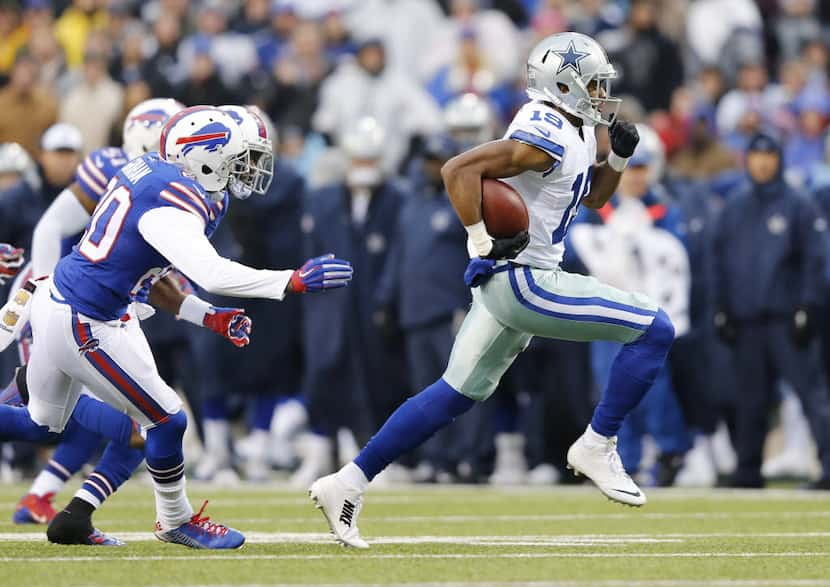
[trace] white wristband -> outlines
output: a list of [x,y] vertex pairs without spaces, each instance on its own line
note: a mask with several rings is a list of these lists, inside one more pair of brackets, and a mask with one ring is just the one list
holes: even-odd
[[629,158],[624,158],[619,156],[615,153],[612,150],[607,159],[607,163],[615,172],[622,173],[628,164]]
[[211,313],[212,307],[209,303],[191,294],[184,299],[178,312],[177,319],[184,320],[199,326],[204,326],[204,319],[207,314]]
[[491,252],[493,245],[492,239],[488,233],[483,220],[473,225],[464,226],[468,233],[470,242],[472,247],[479,257],[484,257]]

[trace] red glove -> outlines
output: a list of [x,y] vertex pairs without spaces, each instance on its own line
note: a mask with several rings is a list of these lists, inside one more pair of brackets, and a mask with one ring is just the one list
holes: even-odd
[[23,256],[24,250],[20,248],[15,248],[10,245],[4,243],[0,243],[0,285],[4,284],[6,280],[14,276],[19,272],[24,260]]
[[213,331],[227,339],[237,347],[242,347],[247,346],[250,342],[250,336],[252,328],[252,320],[246,315],[244,309],[212,307],[209,311],[205,313],[203,323],[205,327]]

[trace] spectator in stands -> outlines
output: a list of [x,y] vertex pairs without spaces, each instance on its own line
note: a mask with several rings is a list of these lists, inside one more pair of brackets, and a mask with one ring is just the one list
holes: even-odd
[[[420,60],[418,72],[423,79],[430,79],[440,72],[454,67],[456,62],[464,63],[469,60],[464,56],[469,52],[475,55],[476,67],[470,71],[470,75],[480,68],[482,79],[486,76],[491,79],[479,82],[491,87],[515,76],[522,59],[520,55],[522,47],[516,28],[504,13],[490,9],[482,9],[480,0],[452,0],[450,19],[438,31],[435,37],[425,49],[424,54]],[[460,83],[468,90],[473,90],[464,74]],[[469,65],[465,69],[471,69]]]
[[106,8],[96,0],[73,0],[72,5],[67,8],[55,23],[55,32],[58,40],[63,47],[67,63],[70,68],[78,67],[84,64],[87,45],[87,37],[92,31],[105,29],[107,25],[108,15]]
[[783,60],[788,60],[796,58],[801,54],[802,48],[807,42],[819,38],[821,34],[821,26],[815,15],[815,0],[779,0],[781,12],[775,20],[774,24],[776,40],[778,44],[779,58]]
[[462,94],[468,92],[485,96],[495,89],[498,79],[497,75],[487,61],[479,46],[477,34],[473,28],[467,28],[459,31],[462,38],[457,47],[457,56],[454,61],[440,68],[429,82],[427,89],[435,100],[440,106],[446,106],[449,101]]
[[320,103],[312,121],[314,129],[331,137],[339,136],[349,124],[365,115],[375,118],[389,137],[395,137],[385,145],[383,157],[383,169],[388,172],[396,171],[410,151],[411,143],[416,137],[429,135],[440,130],[442,124],[440,111],[433,99],[407,72],[388,67],[383,43],[377,39],[371,39],[363,42],[355,60],[343,61],[323,83],[320,92]]
[[30,246],[33,230],[40,217],[55,197],[72,182],[83,151],[83,140],[79,129],[64,123],[58,123],[48,128],[41,138],[39,153],[35,160],[37,164],[37,177],[24,177],[27,181],[19,182],[0,194],[0,234],[28,250]]
[[324,39],[325,48],[327,57],[331,63],[336,63],[345,56],[354,54],[357,48],[346,25],[343,12],[339,10],[332,10],[324,16],[321,23]]
[[43,132],[57,119],[57,104],[53,94],[38,84],[39,67],[36,61],[29,53],[23,51],[18,53],[8,84],[0,90],[0,142],[16,142],[22,145],[33,158],[38,155],[38,142]]
[[[822,160],[815,163],[810,170],[807,181],[808,187],[813,190],[821,190],[830,187],[830,133],[826,133],[824,137],[824,147]],[[827,195],[830,196],[830,191]]]
[[568,12],[571,30],[592,36],[596,36],[607,30],[619,28],[623,25],[626,16],[619,4],[607,2],[603,0],[584,0],[577,3],[569,3]]
[[178,50],[181,39],[181,22],[172,14],[164,14],[153,23],[153,35],[155,43],[155,50],[142,66],[142,78],[146,80],[150,86],[154,96],[168,96],[172,94],[173,88],[184,80],[186,74],[178,60]]
[[616,93],[633,95],[647,111],[668,109],[673,91],[682,83],[684,72],[680,53],[676,43],[662,34],[656,26],[656,11],[655,0],[634,0],[631,5],[628,21],[626,27],[617,31],[607,31],[598,38],[605,48],[620,77],[620,81],[615,88]]
[[59,81],[65,73],[66,66],[62,50],[51,28],[43,27],[32,31],[28,46],[31,55],[39,63],[39,82],[45,87],[60,95],[65,95],[59,86]]
[[90,151],[110,144],[110,134],[120,119],[123,109],[123,90],[121,85],[117,83],[109,76],[107,56],[95,49],[90,48],[85,55],[79,81],[61,101],[60,110],[60,120],[78,126],[84,138],[84,149]]
[[206,38],[200,38],[193,46],[193,58],[190,65],[187,78],[173,90],[174,97],[187,106],[192,106],[202,104],[236,104],[240,98],[222,81],[212,56],[210,41]]
[[671,172],[680,179],[709,180],[725,172],[739,168],[739,161],[736,155],[719,141],[714,129],[714,111],[711,106],[704,104],[697,107],[691,117],[688,138],[688,144],[674,155],[670,161]]
[[322,34],[319,25],[314,22],[303,22],[292,31],[289,43],[282,49],[272,65],[270,78],[264,81],[265,85],[260,94],[260,100],[272,119],[280,126],[288,125],[298,127],[305,133],[310,131],[312,117],[318,106],[318,98],[321,85],[331,69],[324,50]]
[[[178,51],[178,59],[184,69],[189,71],[198,55],[208,46],[209,54],[215,64],[216,69],[224,84],[233,88],[242,78],[254,70],[258,62],[254,43],[250,37],[228,30],[228,22],[233,6],[223,0],[206,0],[200,7],[197,16],[197,31],[182,41]],[[205,103],[214,104],[221,104],[221,102],[213,100]]]
[[4,3],[0,5],[0,74],[7,75],[14,65],[17,52],[26,44],[28,37],[28,32],[23,25],[19,6],[11,3]]
[[762,56],[762,48],[760,41],[762,22],[758,6],[753,0],[696,0],[689,5],[686,21],[686,38],[693,57],[702,66],[719,66],[730,81],[734,79],[737,64],[748,59],[759,60]]
[[270,15],[270,28],[259,33],[256,37],[256,49],[260,69],[266,71],[270,70],[281,49],[288,41],[292,33],[300,21],[293,4],[289,2],[277,2],[272,3]]
[[230,28],[238,33],[249,35],[258,33],[265,30],[269,27],[270,21],[271,2],[268,0],[244,0],[241,13],[233,22]]
[[825,130],[830,112],[830,99],[825,91],[807,90],[799,96],[794,105],[794,109],[798,117],[798,125],[793,134],[789,137],[784,150],[784,162],[787,178],[799,185],[805,184],[813,167],[824,159]]
[[791,384],[800,398],[816,442],[824,474],[817,487],[830,488],[830,398],[821,377],[817,345],[814,340],[818,309],[827,298],[824,287],[827,223],[816,204],[784,183],[781,146],[775,135],[768,133],[757,133],[750,141],[747,154],[747,170],[751,184],[726,202],[714,236],[715,290],[717,310],[713,319],[719,336],[735,349],[735,361],[738,377],[735,443],[738,455],[738,467],[732,483],[738,487],[761,487],[764,483],[760,470],[763,445],[769,423],[769,413],[776,402],[776,384],[780,378]]
[[145,27],[139,22],[131,22],[123,29],[110,61],[110,72],[113,78],[123,84],[127,85],[143,78],[144,50],[144,45],[147,34]]
[[380,40],[386,49],[386,60],[392,70],[407,72],[411,77],[414,73],[417,79],[422,79],[428,73],[422,72],[425,48],[433,47],[440,33],[446,25],[446,19],[437,2],[420,0],[362,0],[352,3],[345,20],[355,39],[362,40],[373,38]]

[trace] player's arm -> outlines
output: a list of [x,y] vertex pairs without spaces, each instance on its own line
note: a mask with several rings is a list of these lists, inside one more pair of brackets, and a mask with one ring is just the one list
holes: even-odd
[[581,204],[587,207],[597,209],[605,205],[616,191],[622,174],[639,141],[639,136],[634,124],[620,120],[615,120],[609,128],[609,133],[611,145],[611,153],[606,161],[594,166],[592,184],[588,195],[582,199]]
[[279,271],[254,269],[220,256],[204,234],[204,221],[195,215],[177,208],[161,207],[146,212],[139,221],[138,228],[145,240],[180,271],[206,291],[219,295],[282,300],[287,292],[317,291],[345,286],[351,279],[352,272],[350,264],[327,255],[309,260],[301,269]]
[[[155,307],[174,314],[179,319],[190,322],[198,326],[207,328],[227,339],[237,347],[243,347],[249,345],[252,326],[252,321],[245,313],[245,309],[216,307],[196,296],[184,277],[168,274],[154,284],[150,291],[149,302]],[[186,285],[186,290],[182,282]]]
[[442,168],[441,173],[451,201],[458,216],[467,230],[472,244],[479,256],[483,258],[513,258],[527,245],[528,237],[526,231],[512,239],[491,239],[482,220],[481,203],[482,196],[481,183],[483,178],[502,178],[511,177],[527,171],[543,172],[550,169],[555,163],[554,157],[540,149],[515,140],[505,139],[489,142],[465,152],[449,160]]
[[76,181],[61,192],[44,213],[38,222],[33,233],[31,256],[33,273],[36,277],[51,274],[60,259],[63,239],[76,234],[84,230],[96,206],[96,202],[85,193]]
[[166,275],[153,285],[150,290],[149,299],[149,303],[154,307],[176,315],[178,314],[183,302],[187,296],[183,291],[175,279],[170,275]]

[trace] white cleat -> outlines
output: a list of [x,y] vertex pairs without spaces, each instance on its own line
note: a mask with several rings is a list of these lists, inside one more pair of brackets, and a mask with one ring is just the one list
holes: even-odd
[[568,468],[572,469],[576,475],[582,474],[589,478],[609,499],[628,505],[640,507],[647,502],[645,495],[625,471],[617,451],[617,438],[601,436],[592,430],[589,426],[585,433],[571,445],[567,454]]
[[348,546],[361,549],[369,548],[368,543],[360,537],[357,522],[363,503],[363,497],[361,492],[350,489],[337,479],[335,473],[321,478],[314,482],[309,489],[309,495],[314,502],[316,507],[321,510],[337,542],[344,546]]

